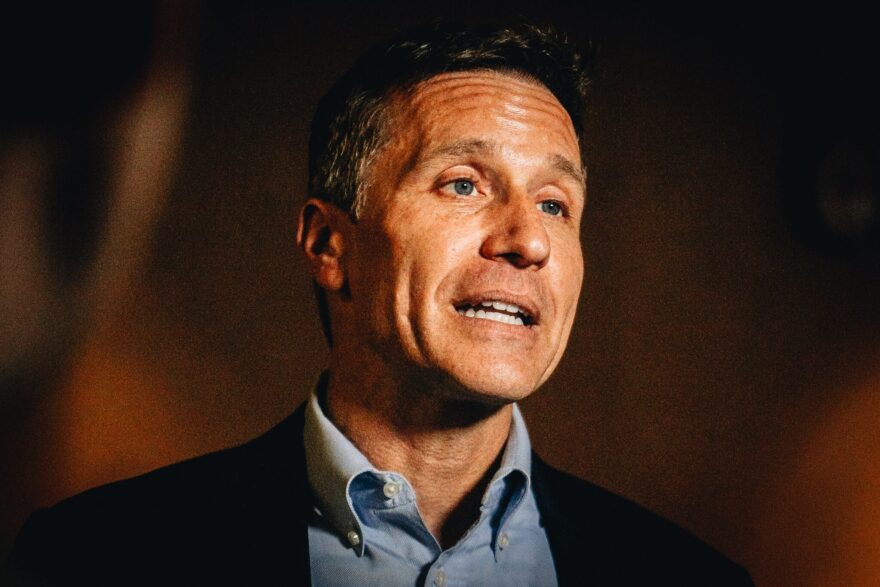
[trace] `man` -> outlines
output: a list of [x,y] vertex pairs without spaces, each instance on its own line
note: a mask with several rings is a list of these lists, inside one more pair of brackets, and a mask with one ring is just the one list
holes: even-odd
[[572,326],[583,273],[579,231],[586,194],[579,125],[586,79],[578,55],[551,33],[528,27],[506,29],[441,26],[417,30],[367,53],[322,100],[314,120],[310,149],[310,195],[301,212],[297,238],[312,270],[330,348],[330,364],[307,405],[265,435],[250,443],[87,492],[34,515],[20,536],[11,564],[17,575],[54,582],[149,583],[265,582],[386,585],[750,584],[747,573],[687,533],[620,497],[550,468],[531,452],[526,429],[515,404],[545,382],[561,359]]

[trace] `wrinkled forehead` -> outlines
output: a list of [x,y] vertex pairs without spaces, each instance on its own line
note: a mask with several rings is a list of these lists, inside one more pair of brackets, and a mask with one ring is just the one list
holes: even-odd
[[396,111],[412,122],[429,128],[452,117],[462,117],[470,115],[495,116],[504,118],[513,129],[528,122],[541,124],[561,130],[560,138],[577,147],[579,142],[579,135],[568,112],[546,86],[523,73],[489,70],[471,70],[438,74],[393,94],[392,101]]
[[545,86],[522,74],[496,72],[488,69],[438,74],[393,95],[386,127],[386,145],[403,145],[408,153],[396,152],[400,156],[417,157],[438,149],[450,149],[457,145],[491,145],[498,149],[511,149],[520,152],[545,151],[557,159],[565,160],[582,179],[585,175],[578,134],[567,110]]

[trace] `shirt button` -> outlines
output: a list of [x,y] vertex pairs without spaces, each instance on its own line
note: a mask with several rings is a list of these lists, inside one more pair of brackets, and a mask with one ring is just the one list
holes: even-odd
[[352,530],[347,533],[347,538],[350,544],[355,547],[360,544],[360,536],[356,531]]
[[507,547],[509,543],[509,539],[507,533],[503,533],[499,536],[498,543],[499,548],[503,550]]
[[446,583],[446,576],[444,571],[441,569],[437,571],[435,576],[434,583],[437,587],[444,587]]
[[383,492],[386,497],[390,499],[396,497],[400,492],[401,487],[398,483],[392,482],[386,482],[383,487]]

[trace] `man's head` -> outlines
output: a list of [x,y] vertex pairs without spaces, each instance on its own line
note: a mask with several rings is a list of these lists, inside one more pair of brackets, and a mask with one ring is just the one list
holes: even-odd
[[322,100],[313,123],[310,151],[310,197],[301,216],[299,240],[311,264],[317,285],[328,295],[335,351],[354,359],[365,357],[395,377],[440,381],[469,395],[504,401],[525,396],[546,380],[562,355],[571,328],[583,271],[579,229],[585,194],[580,125],[586,79],[578,55],[551,33],[526,26],[516,30],[444,26],[419,30],[367,53]]
[[529,26],[501,28],[488,26],[470,27],[453,24],[445,24],[413,29],[388,42],[371,48],[337,82],[320,101],[312,122],[309,149],[309,196],[330,201],[357,218],[369,180],[367,170],[373,157],[394,131],[388,121],[393,98],[403,96],[420,82],[439,74],[460,71],[491,70],[533,80],[549,89],[567,112],[581,141],[585,91],[589,82],[581,55],[552,30]]

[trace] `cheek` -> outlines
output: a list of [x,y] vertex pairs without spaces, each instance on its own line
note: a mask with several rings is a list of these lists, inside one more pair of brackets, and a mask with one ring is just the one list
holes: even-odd
[[391,331],[390,322],[394,313],[389,306],[389,301],[393,299],[393,287],[396,280],[395,269],[394,243],[379,230],[370,230],[359,233],[356,245],[351,249],[347,269],[354,321],[361,332],[374,332],[384,339]]
[[481,264],[480,247],[483,232],[481,227],[464,219],[457,219],[451,226],[433,230],[422,239],[420,246],[424,249],[420,257],[426,277],[430,276],[435,288],[435,292],[444,302],[448,302],[453,290],[462,286],[461,281],[467,279],[467,275],[473,275]]
[[394,255],[403,261],[401,267],[412,273],[413,285],[421,287],[430,285],[437,286],[437,281],[451,273],[464,262],[468,251],[478,252],[481,229],[472,219],[453,213],[444,214],[442,209],[434,208],[434,213],[412,214],[406,218],[407,227],[405,231],[400,231],[394,244]]
[[584,262],[579,240],[576,244],[568,243],[562,247],[559,257],[559,291],[565,298],[563,304],[567,311],[572,312],[579,299],[584,273]]
[[448,297],[445,292],[447,285],[454,282],[453,275],[458,264],[456,260],[458,255],[459,245],[455,240],[435,239],[429,234],[424,234],[422,238],[411,243],[406,253],[407,265],[400,268],[406,279],[410,303],[416,312],[424,312],[441,303]]
[[424,312],[425,302],[430,299],[437,287],[439,273],[444,263],[445,251],[430,231],[411,221],[400,225],[394,232],[386,231],[382,234],[374,236],[374,241],[371,245],[378,263],[363,278],[375,282],[376,297],[373,310],[383,315],[388,328],[399,332],[405,338],[409,338],[407,332],[417,327],[418,315]]

